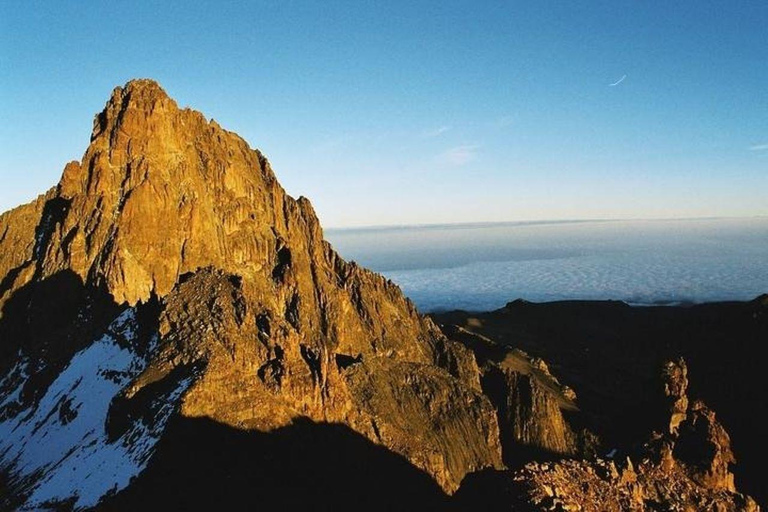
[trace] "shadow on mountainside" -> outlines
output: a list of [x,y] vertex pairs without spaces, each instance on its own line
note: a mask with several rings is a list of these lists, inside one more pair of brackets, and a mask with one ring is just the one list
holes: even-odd
[[370,441],[341,424],[318,424],[304,419],[269,433],[238,430],[206,418],[189,418],[177,416],[170,423],[148,467],[123,491],[105,500],[98,510],[106,511],[161,510],[398,510],[445,510],[450,500],[431,478],[402,457]]
[[[78,320],[78,316],[89,302],[101,305],[106,301],[111,303],[111,296],[94,289],[87,289],[79,276],[68,269],[42,280],[34,280],[15,291],[3,307],[0,323],[0,337],[4,341],[0,345],[0,361],[5,364],[16,356],[19,350],[35,352],[45,348],[55,348],[64,340],[76,343],[80,328],[84,322]],[[92,341],[87,339],[79,342],[84,345]]]
[[[208,420],[176,416],[168,425],[147,468],[132,481],[128,488],[106,499],[101,510],[231,510],[253,509],[272,510],[400,510],[414,508],[421,510],[445,510],[451,500],[431,477],[394,452],[375,444],[341,424],[317,424],[305,419],[269,433],[243,431]],[[27,371],[10,380],[7,386],[14,387],[22,380],[21,404],[11,403],[0,412],[8,418],[36,404],[76,354],[106,332],[110,324],[127,306],[117,304],[104,289],[86,286],[76,273],[66,270],[41,280],[34,280],[16,290],[3,307],[0,322],[0,373],[6,374],[21,357],[31,363]],[[143,344],[157,328],[159,303],[155,299],[137,307],[140,329],[138,341]],[[6,471],[0,471],[0,499],[10,510],[23,503],[24,495],[9,487]],[[118,409],[111,409],[110,418],[126,416]],[[72,505],[68,501],[57,504],[62,510]]]
[[730,435],[737,462],[733,469],[738,490],[751,495],[759,502],[766,503],[768,494],[761,477],[766,455],[765,424],[754,419],[768,415],[768,401],[765,397],[763,349],[768,341],[768,295],[749,302],[708,303],[694,306],[634,307],[616,301],[573,301],[534,303],[518,300],[497,311],[482,313],[458,311],[431,315],[440,324],[461,326],[508,346],[524,350],[532,356],[544,358],[556,377],[576,391],[580,409],[588,427],[606,441],[608,448],[626,446],[645,439],[650,429],[659,429],[658,420],[651,411],[662,410],[652,399],[657,395],[659,369],[664,362],[682,357],[688,362],[689,397],[701,399],[714,410]]
[[474,473],[468,474],[461,483],[460,487],[452,498],[452,510],[458,511],[509,512],[507,511],[524,512],[533,512],[542,509],[532,506],[526,498],[525,488],[513,479],[513,471],[500,471],[492,469],[486,469]]
[[[68,269],[41,280],[34,280],[16,290],[3,307],[0,319],[0,375],[4,375],[22,358],[31,363],[21,396],[26,406],[35,403],[45,392],[49,385],[70,362],[74,354],[88,346],[99,336],[103,334],[109,324],[125,306],[116,304],[111,295],[103,288],[86,286],[80,276]],[[14,411],[0,411],[0,419]],[[149,312],[146,305],[139,309],[143,312]],[[8,381],[9,385],[16,386],[16,382]]]

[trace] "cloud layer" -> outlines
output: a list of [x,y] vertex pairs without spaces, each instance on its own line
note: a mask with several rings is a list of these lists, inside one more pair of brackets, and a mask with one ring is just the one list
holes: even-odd
[[465,225],[349,232],[328,232],[329,238],[344,256],[379,271],[398,284],[423,311],[447,309],[487,310],[498,308],[517,298],[538,301],[579,299],[598,300],[612,299],[641,304],[727,300],[750,300],[768,289],[768,218],[688,221],[639,221],[538,225],[491,225],[475,227]]

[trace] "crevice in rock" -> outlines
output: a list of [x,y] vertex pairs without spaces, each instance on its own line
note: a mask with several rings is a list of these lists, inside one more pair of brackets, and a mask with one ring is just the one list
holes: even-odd
[[351,301],[360,318],[368,325],[372,325],[372,320],[367,310],[363,301],[359,283],[355,282],[349,290],[350,298]]
[[362,354],[358,354],[357,356],[353,356],[345,354],[335,354],[335,360],[336,364],[339,371],[343,371],[353,365],[360,363],[362,360]]
[[299,331],[301,326],[300,321],[299,308],[300,298],[298,292],[294,292],[290,300],[286,306],[285,317],[288,322],[293,326],[295,330]]
[[287,272],[290,268],[292,261],[292,257],[290,249],[286,246],[282,245],[282,241],[278,241],[278,249],[276,255],[276,263],[272,272],[272,277],[275,282],[283,283]]
[[374,418],[371,418],[371,425],[375,436],[378,441],[381,442],[382,440],[381,434],[376,421]]
[[232,285],[231,298],[234,311],[235,321],[238,327],[242,326],[245,320],[247,311],[247,304],[242,292],[242,277],[235,275],[228,276],[228,282]]
[[48,247],[55,226],[63,222],[72,201],[61,197],[57,197],[47,201],[44,206],[40,222],[35,230],[35,243],[33,251],[33,257],[38,263],[38,267],[42,263],[42,259]]
[[268,388],[276,389],[281,386],[284,373],[285,370],[283,365],[284,353],[283,349],[279,345],[275,345],[272,350],[272,357],[257,370],[257,376]]
[[258,330],[258,335],[259,339],[262,343],[266,343],[269,339],[271,335],[271,329],[270,318],[268,313],[261,313],[256,316],[255,320],[256,326]]
[[314,384],[317,385],[322,382],[322,371],[320,358],[320,354],[307,345],[301,344],[300,347],[300,353],[309,368],[311,372]]

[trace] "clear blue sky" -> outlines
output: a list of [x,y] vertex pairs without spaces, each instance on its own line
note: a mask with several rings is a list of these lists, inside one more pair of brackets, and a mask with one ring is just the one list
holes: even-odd
[[762,0],[494,2],[461,1],[303,2],[15,2],[2,0],[0,16],[0,211],[27,201],[56,183],[66,161],[80,158],[87,145],[94,114],[102,108],[113,87],[137,76],[156,78],[181,105],[197,108],[265,152],[289,194],[309,196],[326,226],[549,219],[768,215],[768,2]]

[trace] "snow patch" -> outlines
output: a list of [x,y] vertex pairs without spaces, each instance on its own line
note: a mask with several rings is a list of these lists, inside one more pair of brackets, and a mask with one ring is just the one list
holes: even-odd
[[29,375],[29,361],[19,352],[17,356],[16,363],[8,372],[5,377],[0,380],[0,415],[3,411],[7,406],[16,403],[20,403],[21,399],[21,393],[25,382]]
[[[156,413],[150,425],[138,419],[117,439],[111,442],[105,429],[111,402],[130,381],[146,368],[147,359],[131,349],[135,344],[138,326],[135,309],[127,309],[114,320],[104,335],[88,347],[74,355],[69,364],[54,381],[34,409],[0,423],[0,468],[9,471],[11,488],[21,491],[27,498],[22,510],[36,510],[71,500],[75,509],[93,507],[105,495],[123,488],[144,469],[178,400],[191,383],[191,379],[183,380],[176,389],[157,399]],[[17,399],[25,379],[17,376],[26,374],[27,364],[22,360],[3,380],[4,385],[9,378],[22,383],[2,400],[3,405]]]

